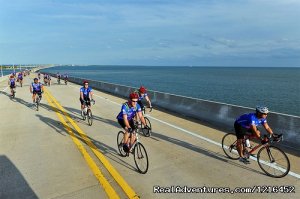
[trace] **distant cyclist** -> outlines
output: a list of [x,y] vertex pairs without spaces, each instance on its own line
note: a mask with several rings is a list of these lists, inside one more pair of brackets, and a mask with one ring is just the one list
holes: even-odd
[[20,84],[21,88],[22,87],[23,79],[23,74],[24,73],[20,72],[18,74],[17,80]]
[[270,135],[274,135],[272,130],[267,123],[266,117],[269,112],[268,108],[263,106],[257,106],[256,108],[256,112],[254,113],[250,113],[241,115],[240,117],[235,120],[234,126],[237,138],[237,149],[240,157],[238,161],[248,164],[250,163],[248,159],[246,159],[243,155],[244,147],[242,143],[243,139],[244,139],[244,135],[249,134],[254,134],[258,139],[259,137],[264,145],[266,141],[262,140],[261,138],[261,134],[257,127],[258,125],[262,125],[265,129]]
[[41,74],[42,73],[38,72],[38,77],[39,81],[41,78]]
[[138,99],[138,103],[143,111],[144,109],[144,104],[142,102],[143,98],[144,99],[146,100],[148,104],[148,109],[149,107],[151,112],[152,108],[152,107],[150,99],[147,93],[147,89],[143,86],[141,86],[138,91],[139,98]]
[[68,81],[68,74],[65,73],[63,76],[65,83],[66,85]]
[[130,149],[134,142],[136,137],[135,134],[132,134],[131,139],[130,141],[129,139],[129,134],[130,134],[134,132],[135,128],[134,122],[134,118],[137,114],[144,126],[147,128],[149,128],[146,124],[146,123],[142,114],[142,112],[141,108],[139,104],[137,104],[138,100],[139,97],[137,93],[134,92],[129,95],[129,99],[128,102],[124,103],[121,108],[121,112],[118,114],[117,118],[118,122],[125,131],[124,138],[123,148],[125,152],[129,152]]
[[42,84],[38,81],[38,78],[34,78],[34,82],[32,84],[31,82],[30,89],[30,93],[34,94],[32,96],[33,103],[35,103],[35,102],[36,95],[37,93],[40,98],[41,101],[42,97],[43,89],[44,89]]
[[83,113],[84,105],[84,101],[88,107],[89,109],[90,107],[90,102],[93,101],[95,102],[95,100],[93,100],[93,92],[91,88],[90,89],[88,81],[85,80],[83,83],[84,86],[81,88],[80,89],[80,98],[81,106],[81,110]]
[[14,74],[10,75],[8,82],[8,84],[10,87],[11,92],[11,96],[13,96],[13,89],[17,88],[16,87],[16,81],[14,75],[12,75]]
[[58,83],[60,84],[61,76],[61,75],[58,71],[56,75]]

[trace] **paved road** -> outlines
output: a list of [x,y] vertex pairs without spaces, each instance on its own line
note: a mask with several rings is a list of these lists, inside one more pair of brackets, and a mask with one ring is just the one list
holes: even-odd
[[[142,198],[236,198],[255,198],[259,197],[270,198],[280,198],[284,197],[295,198],[300,198],[300,163],[299,156],[290,155],[292,175],[277,179],[266,176],[260,169],[256,161],[252,160],[250,165],[245,165],[236,161],[232,161],[225,157],[219,145],[224,133],[212,127],[165,112],[155,110],[148,115],[152,123],[153,131],[152,136],[148,138],[141,136],[141,141],[145,146],[148,153],[150,162],[149,171],[145,174],[138,173],[135,167],[133,156],[122,157],[117,154],[116,137],[120,128],[115,119],[124,100],[95,90],[96,105],[92,107],[95,122],[90,126],[80,116],[79,90],[80,86],[75,84],[59,85],[55,82],[47,90],[43,97],[40,110],[36,111],[32,103],[29,91],[29,85],[32,79],[26,78],[23,88],[17,87],[16,99],[10,99],[6,81],[0,82],[0,179],[0,198],[133,198],[138,195]],[[295,193],[284,194],[278,193],[265,193],[261,194],[253,193],[244,194],[212,193],[207,194],[201,193],[180,194],[160,193],[152,193],[160,187],[183,186],[192,187],[230,187],[228,188],[263,186],[290,186],[295,187]]]

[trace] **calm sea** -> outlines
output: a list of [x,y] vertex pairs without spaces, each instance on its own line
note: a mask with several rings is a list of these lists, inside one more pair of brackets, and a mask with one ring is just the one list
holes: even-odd
[[260,104],[267,105],[271,111],[300,116],[300,68],[281,68],[259,67],[178,67],[164,66],[160,67],[140,66],[59,66],[42,70],[45,72],[58,73],[67,73],[72,76],[101,81],[120,84],[137,87],[143,85],[152,90],[164,92],[201,99],[209,100],[242,106],[253,107]]

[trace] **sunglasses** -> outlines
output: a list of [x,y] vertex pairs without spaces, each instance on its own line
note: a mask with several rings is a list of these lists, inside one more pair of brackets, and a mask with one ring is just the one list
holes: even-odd
[[85,83],[85,85],[88,85],[88,83]]

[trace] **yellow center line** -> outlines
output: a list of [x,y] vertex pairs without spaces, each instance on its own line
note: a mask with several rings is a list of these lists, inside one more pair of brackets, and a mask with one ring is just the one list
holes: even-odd
[[86,143],[91,149],[96,156],[102,163],[108,171],[120,186],[128,197],[128,198],[133,199],[138,199],[139,197],[136,193],[124,179],[105,157],[92,142],[87,136],[73,120],[70,116],[65,110],[56,100],[50,93],[47,89],[48,96],[49,95],[58,108],[60,109],[67,119],[78,133],[83,139]]
[[53,109],[56,113],[59,119],[62,123],[64,127],[67,131],[71,137],[73,141],[79,150],[82,154],[88,165],[91,169],[94,174],[104,189],[109,198],[115,199],[119,199],[120,197],[109,183],[107,179],[104,176],[101,171],[88,153],[82,144],[76,137],[76,136],[69,126],[66,122],[61,114],[50,99],[50,94],[46,91],[48,90],[44,88],[46,98],[48,102]]

